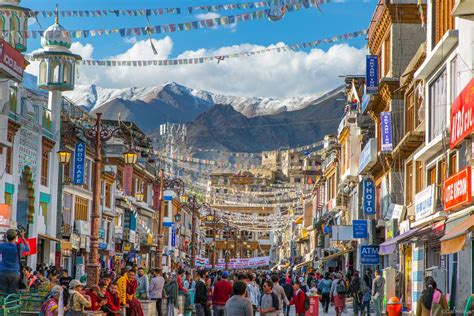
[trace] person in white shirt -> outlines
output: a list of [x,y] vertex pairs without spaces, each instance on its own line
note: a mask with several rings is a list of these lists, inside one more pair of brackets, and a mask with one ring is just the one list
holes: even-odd
[[260,289],[257,283],[256,282],[256,275],[257,274],[253,273],[249,275],[249,281],[247,284],[247,293],[249,298],[252,303],[253,309],[253,315],[256,315],[257,308],[259,304],[260,294]]
[[162,275],[161,274],[161,270],[157,269],[155,269],[150,284],[149,291],[150,299],[152,300],[156,300],[156,307],[158,314],[158,316],[163,316],[162,309],[162,299],[163,289],[165,281]]

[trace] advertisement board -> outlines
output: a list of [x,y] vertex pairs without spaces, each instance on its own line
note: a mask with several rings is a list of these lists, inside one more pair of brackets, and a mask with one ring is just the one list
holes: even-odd
[[467,167],[444,181],[444,210],[452,210],[461,206],[472,202],[472,195],[471,180],[472,174],[471,167]]
[[393,149],[392,136],[391,113],[392,112],[381,112],[380,116],[381,122],[381,134],[382,140],[381,147],[382,151],[392,151]]
[[378,72],[378,56],[376,55],[367,55],[366,58],[366,93],[369,94],[377,94],[378,92],[379,85]]
[[363,210],[365,215],[374,215],[376,214],[375,203],[375,188],[373,180],[369,179],[364,179],[363,182]]
[[450,148],[452,149],[458,145],[467,137],[473,132],[474,128],[474,78],[470,80],[470,81],[457,97],[451,107],[451,119]]
[[361,264],[364,265],[377,265],[380,263],[379,252],[379,246],[367,245],[362,245],[360,248],[360,252]]
[[355,239],[359,238],[364,239],[368,238],[368,224],[367,220],[353,220],[353,226],[352,224],[353,230],[353,238]]
[[0,228],[9,228],[10,226],[11,207],[9,205],[5,204],[0,204]]
[[429,215],[431,215],[434,211],[434,206],[435,188],[434,183],[415,195],[415,220],[417,221],[424,218]]
[[23,55],[4,40],[0,38],[0,69],[2,73],[7,75],[7,77],[15,79],[18,81],[21,81],[23,76],[25,65],[25,59]]
[[86,152],[86,144],[83,142],[79,142],[75,144],[74,160],[73,179],[73,183],[76,185],[81,185],[84,183],[84,179]]

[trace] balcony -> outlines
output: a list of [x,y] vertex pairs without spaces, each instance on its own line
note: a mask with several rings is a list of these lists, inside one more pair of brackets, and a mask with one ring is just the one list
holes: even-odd
[[337,161],[337,156],[336,152],[331,152],[322,163],[321,166],[321,168],[323,171],[328,169],[331,165]]
[[61,227],[61,231],[62,237],[70,237],[73,231],[73,229],[71,225],[69,224],[63,224]]

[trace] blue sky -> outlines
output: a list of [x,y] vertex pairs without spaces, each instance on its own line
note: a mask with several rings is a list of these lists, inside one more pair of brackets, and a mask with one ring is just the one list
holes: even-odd
[[[163,35],[153,35],[160,44],[168,41],[166,48],[158,47],[167,52],[160,57],[175,58],[187,51],[212,53],[227,48],[242,49],[244,44],[251,44],[247,48],[253,49],[256,45],[266,47],[281,42],[289,44],[314,40],[367,28],[376,4],[375,0],[348,0],[348,2],[339,2],[322,5],[323,15],[314,8],[288,13],[281,21],[271,22],[266,19],[239,23],[234,27],[219,27],[214,29],[194,30],[184,32],[168,33],[168,39]],[[187,8],[189,6],[246,2],[237,0],[163,0],[159,1],[147,0],[57,0],[60,10],[134,9],[173,7]],[[80,40],[79,50],[89,43],[90,57],[98,59],[114,56],[125,56],[140,40],[146,40],[147,37],[123,38],[118,35],[92,37]],[[70,30],[133,27],[141,27],[147,24],[145,17],[134,17],[123,16],[119,17],[85,18],[61,18],[61,25]],[[197,20],[197,12],[189,13],[185,9],[181,15],[172,14],[150,17],[151,25],[156,25]],[[23,0],[21,4],[34,10],[54,10],[56,2],[51,0]],[[113,82],[113,80],[97,80],[89,76],[89,80],[104,86],[116,87],[126,86],[126,82]],[[347,42],[351,48],[363,50],[365,43],[364,37]],[[29,39],[29,52],[40,47],[40,39]],[[40,24],[45,28],[54,22],[53,18],[47,19],[39,17]],[[230,10],[220,12],[221,16],[241,13],[244,11]],[[290,62],[296,55],[289,54],[287,59],[281,59],[281,62]],[[40,30],[39,24],[35,23],[30,26],[30,30]],[[268,65],[262,65],[262,72],[269,71]],[[346,71],[360,70],[360,64]],[[318,61],[311,59],[312,65],[317,68]],[[330,47],[320,46],[326,53]],[[275,96],[290,96],[275,92]],[[134,58],[140,58],[140,53],[133,55]],[[172,77],[173,81],[183,81],[178,78]],[[318,89],[328,89],[332,87],[322,87]],[[204,88],[197,83],[197,88]],[[157,84],[166,79],[152,83]],[[141,46],[147,51],[146,45]],[[217,92],[232,92],[226,90]],[[185,78],[186,71],[182,71]],[[216,90],[212,84],[210,88]],[[309,91],[302,94],[312,93]]]

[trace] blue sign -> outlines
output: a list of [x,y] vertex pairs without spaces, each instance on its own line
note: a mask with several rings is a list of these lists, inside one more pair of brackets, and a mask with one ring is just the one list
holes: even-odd
[[360,251],[361,264],[366,265],[377,265],[380,263],[379,252],[379,246],[370,246],[365,245],[361,246]]
[[365,215],[375,215],[376,212],[375,207],[375,189],[373,180],[368,179],[364,179],[363,182],[363,210]]
[[167,201],[172,201],[173,199],[173,197],[171,196],[164,196],[164,200]]
[[369,103],[370,99],[370,95],[366,93],[364,93],[363,97],[362,95],[361,106],[361,112],[364,113]]
[[86,144],[83,142],[78,142],[75,146],[74,161],[73,180],[73,184],[78,185],[82,185],[84,182],[84,174],[85,170],[84,170],[86,155]]
[[174,223],[172,222],[163,222],[163,227],[172,227]]
[[107,243],[99,242],[98,245],[98,249],[103,250],[107,250],[108,243],[107,245]]
[[98,238],[101,239],[105,239],[105,229],[99,228],[98,233]]
[[172,227],[172,234],[171,243],[171,247],[175,247],[176,245],[176,229],[174,225]]
[[374,55],[367,55],[366,58],[366,93],[369,94],[377,94],[378,92],[379,83],[378,76],[378,56]]
[[391,112],[381,112],[381,132],[382,142],[381,147],[382,145],[382,151],[393,151],[392,136],[391,116]]
[[353,237],[354,239],[359,238],[364,239],[368,238],[368,224],[367,220],[353,220]]

